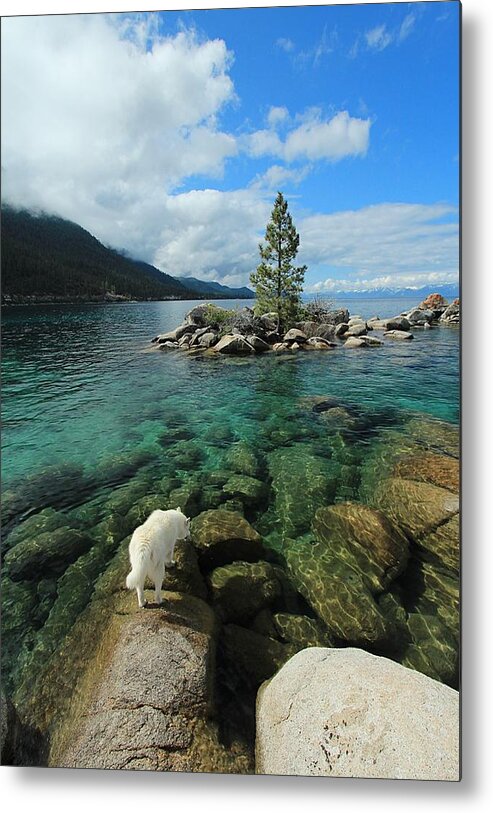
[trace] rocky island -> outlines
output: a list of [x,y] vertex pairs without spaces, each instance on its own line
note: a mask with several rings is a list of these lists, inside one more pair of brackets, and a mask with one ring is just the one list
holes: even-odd
[[[413,339],[413,330],[426,330],[439,325],[458,325],[460,320],[460,304],[458,299],[449,305],[440,294],[432,294],[415,308],[388,319],[381,319],[377,316],[366,319],[358,315],[351,316],[346,308],[336,309],[304,306],[305,318],[295,322],[285,331],[280,332],[277,314],[272,312],[257,315],[254,309],[246,307],[236,310],[229,310],[210,303],[197,305],[187,313],[183,322],[173,330],[156,336],[152,341],[162,350],[184,350],[194,354],[252,355],[269,351],[329,351],[341,346],[349,349],[358,348],[380,347],[387,341],[408,341]],[[375,333],[381,334],[384,338],[376,338]]]

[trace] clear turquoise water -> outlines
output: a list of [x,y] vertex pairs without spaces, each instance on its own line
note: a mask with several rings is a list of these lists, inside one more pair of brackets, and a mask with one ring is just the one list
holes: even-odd
[[[358,404],[371,411],[387,408],[422,412],[457,423],[459,415],[458,369],[459,365],[458,330],[450,329],[417,332],[413,343],[387,343],[384,350],[312,354],[286,358],[261,357],[251,361],[220,360],[213,363],[184,355],[149,352],[150,338],[177,325],[193,302],[157,302],[101,306],[32,306],[4,309],[2,320],[2,488],[45,467],[71,461],[89,470],[110,455],[138,448],[155,453],[154,441],[166,422],[166,412],[172,409],[186,416],[198,435],[216,424],[229,425],[237,438],[254,439],[267,412],[272,416],[288,413],[299,396],[330,394]],[[386,300],[347,303],[352,312],[390,317],[414,302]],[[223,303],[231,308],[241,303]]]
[[[270,354],[247,359],[194,357],[181,352],[162,352],[151,345],[151,337],[177,326],[194,302],[154,302],[150,303],[69,306],[30,306],[4,309],[2,316],[2,511],[4,544],[8,550],[21,524],[46,509],[62,512],[41,528],[66,526],[91,534],[96,546],[61,576],[33,574],[13,582],[2,576],[3,672],[11,691],[29,677],[58,645],[90,598],[95,581],[129,531],[123,516],[143,495],[163,495],[163,477],[173,477],[178,485],[207,483],[209,473],[225,468],[225,457],[237,441],[245,441],[260,459],[260,477],[275,476],[271,454],[284,445],[294,463],[278,473],[277,488],[286,488],[286,498],[246,510],[248,519],[261,531],[274,552],[278,551],[283,519],[276,505],[294,513],[299,494],[295,449],[302,449],[304,485],[310,490],[314,458],[335,485],[334,501],[361,500],[360,484],[368,481],[368,460],[380,472],[379,444],[387,437],[396,444],[395,433],[416,412],[457,425],[459,418],[459,332],[452,327],[416,332],[413,342],[386,342],[383,348],[290,354]],[[305,396],[333,396],[350,410],[350,424],[328,425],[302,403]],[[393,316],[417,303],[409,300],[336,302],[364,316]],[[110,530],[99,523],[115,513],[115,499],[120,501],[121,516],[113,518]],[[310,511],[322,500],[316,484],[309,496]],[[309,530],[309,517],[294,518],[301,534]],[[229,308],[251,303],[235,302],[220,303]],[[211,486],[211,500],[218,495]]]

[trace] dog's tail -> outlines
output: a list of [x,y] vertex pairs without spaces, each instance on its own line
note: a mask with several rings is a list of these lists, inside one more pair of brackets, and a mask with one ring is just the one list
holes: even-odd
[[148,545],[143,545],[141,549],[138,552],[135,561],[131,562],[133,568],[126,578],[126,587],[129,589],[135,589],[139,584],[143,586],[145,580],[150,553],[150,549]]

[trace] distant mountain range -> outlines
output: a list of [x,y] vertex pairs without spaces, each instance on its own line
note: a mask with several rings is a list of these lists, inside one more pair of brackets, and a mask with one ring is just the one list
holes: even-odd
[[255,298],[255,293],[247,287],[235,288],[231,288],[216,282],[208,282],[189,276],[183,277],[181,276],[176,278],[181,283],[188,288],[198,293],[210,296],[214,295],[218,298],[243,298],[247,299],[251,298]]
[[248,289],[232,289],[214,282],[210,283],[190,278],[193,284],[189,285],[175,277],[164,273],[150,264],[135,260],[111,248],[105,246],[79,225],[58,217],[3,205],[1,211],[2,303],[114,301],[222,298],[251,298],[254,294]]

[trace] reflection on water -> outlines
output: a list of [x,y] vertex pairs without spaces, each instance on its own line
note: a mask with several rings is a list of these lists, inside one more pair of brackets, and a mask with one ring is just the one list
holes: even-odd
[[[278,648],[272,663],[313,642],[365,646],[456,687],[458,638],[458,331],[444,328],[418,333],[412,343],[386,343],[383,348],[240,359],[191,357],[181,353],[143,352],[153,335],[175,326],[192,304],[179,302],[100,306],[52,306],[9,309],[3,316],[3,460],[2,505],[3,531],[2,618],[4,679],[21,704],[28,704],[33,692],[32,676],[53,657],[107,573],[127,567],[123,541],[154,508],[180,505],[189,516],[217,508],[238,511],[261,533],[267,548],[267,560],[288,578],[292,598],[262,611],[264,615],[244,623],[245,628]],[[371,303],[370,310],[355,306],[366,315],[393,316],[396,303]],[[42,692],[47,707],[53,701],[46,681]],[[382,521],[399,530],[382,532]],[[228,648],[235,630],[228,629]]]

